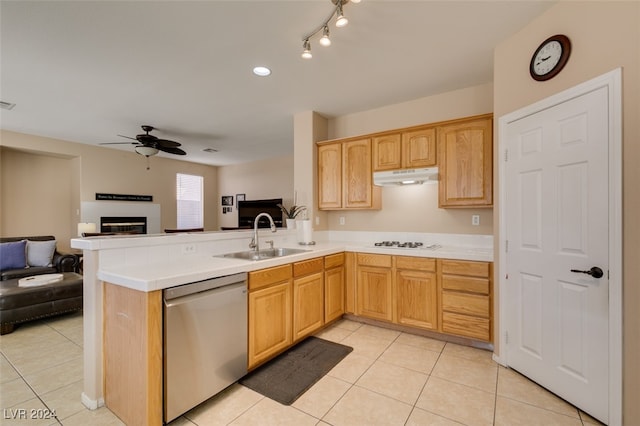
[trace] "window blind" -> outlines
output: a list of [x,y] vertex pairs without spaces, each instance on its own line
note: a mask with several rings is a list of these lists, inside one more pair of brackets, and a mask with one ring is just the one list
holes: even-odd
[[178,173],[176,178],[177,218],[177,228],[182,229],[203,228],[203,177],[201,176],[182,174]]

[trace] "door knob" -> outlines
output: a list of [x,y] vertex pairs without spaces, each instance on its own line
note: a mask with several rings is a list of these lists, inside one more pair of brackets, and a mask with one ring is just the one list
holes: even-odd
[[597,267],[592,267],[591,269],[586,271],[584,270],[571,269],[571,272],[579,273],[583,273],[591,276],[595,278],[601,278],[604,274],[601,268]]

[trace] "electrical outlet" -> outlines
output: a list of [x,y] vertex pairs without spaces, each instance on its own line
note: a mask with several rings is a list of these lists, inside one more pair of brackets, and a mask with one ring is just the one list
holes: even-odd
[[315,223],[316,225],[320,225],[320,218],[321,217],[317,216],[315,218]]
[[478,215],[472,215],[472,225],[475,226],[479,226],[480,224],[480,216]]
[[185,254],[192,254],[196,253],[196,245],[194,244],[186,244],[182,245],[182,253]]
[[345,218],[344,216],[340,216],[339,219],[339,224],[341,225],[345,225]]

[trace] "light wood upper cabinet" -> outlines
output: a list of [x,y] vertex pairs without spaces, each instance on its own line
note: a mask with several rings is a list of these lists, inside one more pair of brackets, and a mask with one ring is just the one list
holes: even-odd
[[418,168],[435,166],[437,161],[436,152],[436,131],[433,127],[402,133],[402,168]]
[[371,143],[370,139],[365,139],[343,143],[343,208],[370,208],[374,205],[373,194],[374,187],[372,180],[371,151]]
[[435,127],[430,127],[384,135],[372,137],[373,166],[373,171],[378,171],[404,169],[427,167],[436,165],[436,132]]
[[320,210],[354,209],[379,209],[381,205],[381,195],[380,188],[373,185],[371,139],[359,139],[318,145],[318,205]]
[[492,120],[491,115],[467,121],[462,121],[438,127],[438,161],[440,178],[439,183],[439,207],[492,207],[492,170],[493,151]]
[[318,146],[318,203],[320,209],[338,209],[342,207],[342,143],[337,143],[327,144]]
[[394,133],[396,134],[384,135],[372,138],[373,168],[374,171],[379,171],[400,169],[402,166],[402,137],[400,133]]

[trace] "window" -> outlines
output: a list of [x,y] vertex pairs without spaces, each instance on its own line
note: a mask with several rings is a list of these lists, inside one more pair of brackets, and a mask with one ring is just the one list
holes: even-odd
[[177,215],[177,228],[182,229],[203,228],[203,177],[199,176],[183,174],[178,173],[176,181]]

